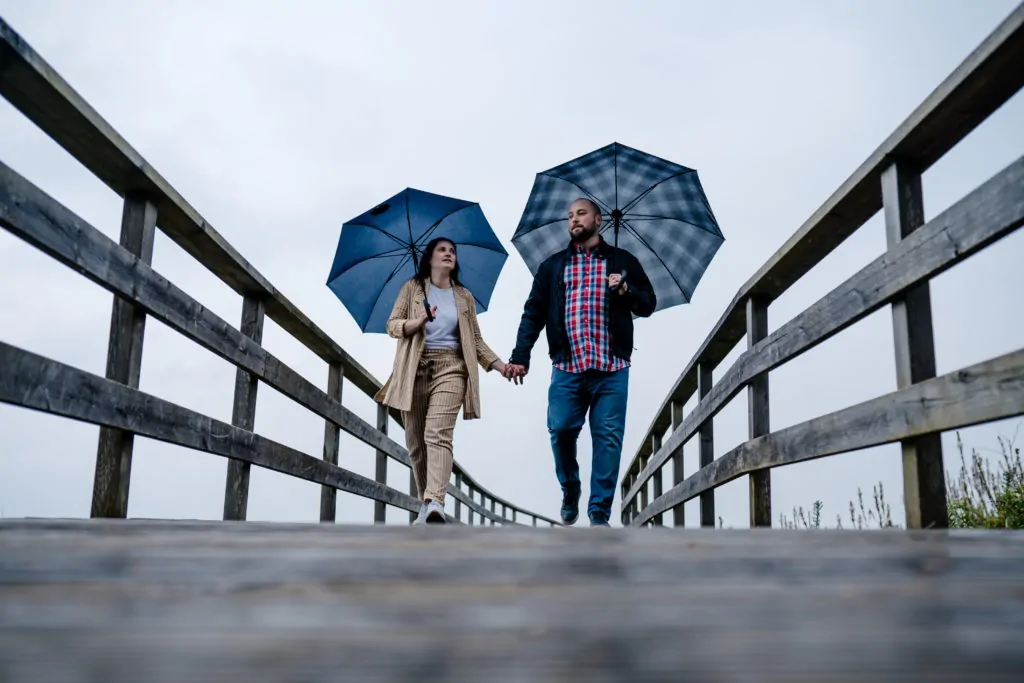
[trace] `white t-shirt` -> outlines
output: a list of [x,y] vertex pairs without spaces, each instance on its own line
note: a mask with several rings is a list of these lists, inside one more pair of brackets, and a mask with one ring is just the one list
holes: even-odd
[[431,307],[436,306],[438,310],[434,313],[435,321],[426,323],[426,349],[459,349],[458,322],[458,317],[453,288],[443,289],[436,286],[431,286],[429,294],[429,302]]

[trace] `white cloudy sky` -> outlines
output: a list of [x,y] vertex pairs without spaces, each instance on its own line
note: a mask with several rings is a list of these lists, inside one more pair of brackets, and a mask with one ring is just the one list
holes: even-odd
[[[368,2],[0,2],[2,16],[257,268],[381,380],[388,376],[395,342],[381,335],[363,335],[324,283],[341,223],[406,186],[478,201],[511,254],[481,323],[486,340],[502,355],[509,354],[531,277],[509,242],[536,172],[616,140],[697,169],[727,239],[691,302],[638,323],[623,462],[628,463],[661,400],[739,287],[1015,6],[1011,0],[867,2]],[[103,373],[111,296],[0,230],[0,339],[99,374]],[[548,362],[542,338],[526,386],[515,388],[493,374],[483,377],[483,420],[456,425],[456,457],[496,493],[554,517],[560,503],[545,426]],[[0,405],[0,515],[82,517],[89,513],[97,428]],[[944,372],[1023,346],[1024,235],[1017,234],[940,278],[933,285],[939,371]],[[894,389],[890,313],[884,310],[771,375],[772,428],[781,428]],[[144,440],[136,445],[129,515],[217,519],[221,516],[226,460]],[[121,213],[118,198],[2,100],[0,107],[0,159],[116,240]],[[831,522],[858,490],[883,481],[896,518],[902,520],[899,450],[893,445],[774,471],[774,516],[820,497]],[[142,389],[229,422],[234,367],[150,320],[146,334]],[[1024,101],[1019,94],[925,176],[926,212],[932,217],[1024,152]],[[877,216],[770,309],[771,329],[789,319],[885,250],[884,230]],[[159,234],[154,259],[155,268],[230,322],[240,318],[241,298]],[[250,519],[316,521],[318,486],[256,470],[250,494]],[[322,420],[261,385],[256,431],[317,456],[323,439]],[[327,366],[268,320],[264,345],[323,388]],[[741,393],[714,423],[718,456],[746,439],[746,397]],[[747,526],[746,479],[719,489],[718,510],[726,526]],[[968,444],[987,450],[1020,425],[1019,419],[965,431]],[[372,476],[373,450],[343,435],[341,463]],[[362,523],[371,519],[371,503],[343,494],[338,518]],[[346,404],[371,421],[375,404],[347,385]],[[687,474],[695,469],[696,443],[686,447]],[[959,466],[948,434],[947,468]],[[395,465],[391,476],[405,486],[407,471]],[[694,503],[688,505],[688,525],[698,522]]]

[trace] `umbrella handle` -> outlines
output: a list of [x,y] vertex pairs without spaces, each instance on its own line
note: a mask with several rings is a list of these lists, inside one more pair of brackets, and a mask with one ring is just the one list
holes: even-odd
[[426,315],[428,322],[433,322],[435,319],[430,309],[429,303],[425,298],[423,301],[423,305],[426,312]]

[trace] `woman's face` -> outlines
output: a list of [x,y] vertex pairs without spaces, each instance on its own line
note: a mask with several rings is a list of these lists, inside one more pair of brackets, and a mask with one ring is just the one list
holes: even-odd
[[431,257],[430,263],[432,270],[450,271],[455,266],[457,259],[455,247],[452,243],[445,241],[441,241],[435,247]]

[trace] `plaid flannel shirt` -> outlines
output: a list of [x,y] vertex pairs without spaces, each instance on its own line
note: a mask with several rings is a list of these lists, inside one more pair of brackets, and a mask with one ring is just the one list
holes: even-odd
[[573,253],[566,263],[564,278],[566,290],[565,324],[571,352],[570,361],[553,364],[556,369],[573,373],[580,373],[590,369],[608,372],[621,370],[629,366],[629,361],[611,355],[610,338],[607,322],[607,260],[592,251],[588,253],[578,245],[574,245]]

